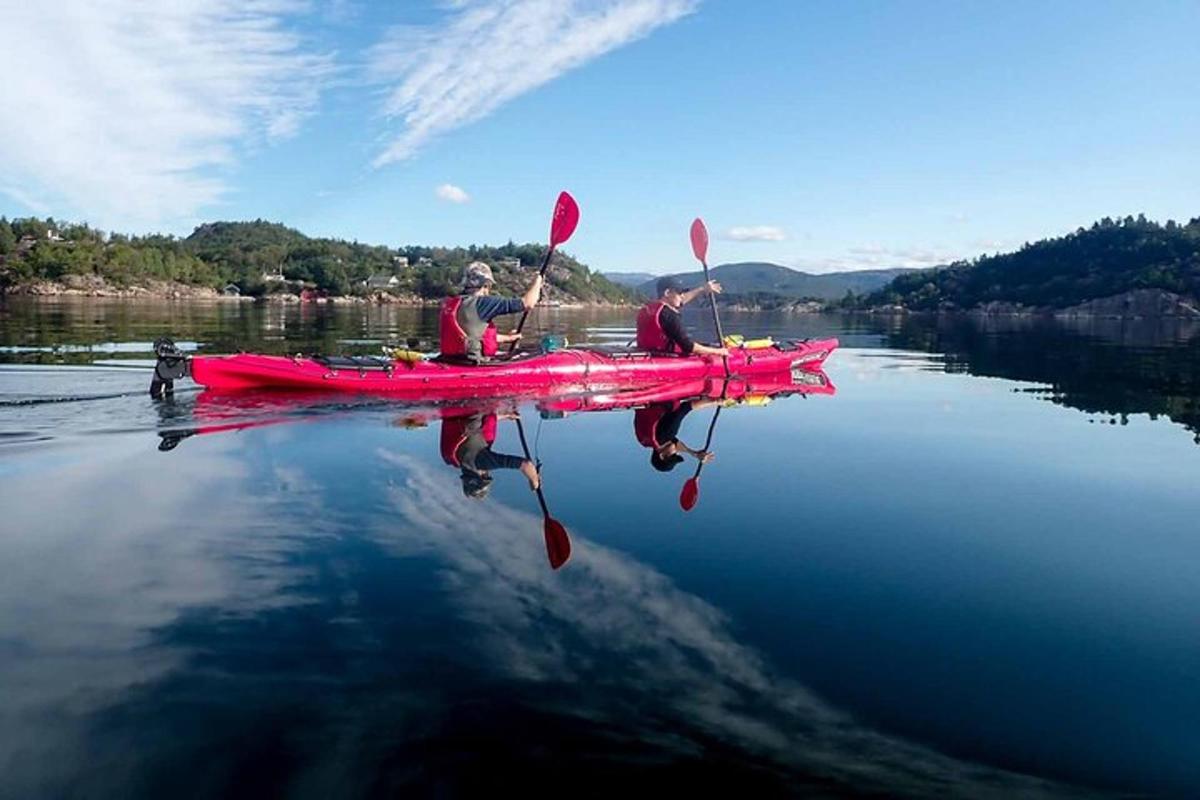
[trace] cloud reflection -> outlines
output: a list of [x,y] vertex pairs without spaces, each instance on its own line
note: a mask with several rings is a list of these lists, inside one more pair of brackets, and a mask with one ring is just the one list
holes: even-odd
[[[637,729],[643,741],[675,741],[676,747],[697,747],[708,736],[769,758],[782,766],[857,790],[912,796],[1008,797],[1068,796],[1075,793],[1064,786],[951,759],[928,749],[873,732],[774,671],[755,651],[736,642],[727,617],[705,601],[678,589],[666,576],[620,553],[588,542],[573,531],[576,550],[572,561],[558,574],[547,569],[538,550],[539,518],[498,504],[462,504],[449,478],[407,456],[383,451],[379,454],[390,466],[407,472],[403,485],[392,488],[391,499],[405,524],[401,529],[393,521],[380,525],[374,535],[396,553],[433,552],[448,563],[444,577],[462,614],[477,625],[486,663],[512,680],[601,686],[589,707],[572,706],[569,713]],[[635,703],[613,703],[612,697],[637,697]]]
[[[6,535],[0,538],[0,560],[18,566],[0,586],[0,771],[14,796],[89,794],[105,796],[223,795],[251,776],[279,796],[367,796],[390,774],[407,789],[442,788],[496,753],[509,753],[511,771],[536,762],[531,750],[550,750],[583,767],[613,759],[615,781],[634,756],[642,763],[698,764],[720,751],[727,771],[767,769],[780,786],[819,786],[835,794],[879,792],[891,796],[1027,797],[1071,795],[1064,787],[967,763],[870,731],[778,672],[754,650],[739,643],[730,622],[719,610],[646,565],[573,532],[574,556],[559,573],[546,567],[539,517],[496,502],[464,503],[453,471],[389,450],[362,461],[362,495],[334,494],[330,475],[242,447],[243,438],[206,438],[174,462],[171,480],[154,480],[164,462],[141,441],[112,437],[103,456],[45,474],[18,476],[6,485]],[[63,492],[78,513],[46,523]],[[380,480],[379,464],[390,485],[379,495],[367,474]],[[555,742],[564,730],[573,744]]]
[[163,645],[158,634],[192,610],[219,607],[226,616],[249,616],[309,601],[294,590],[306,574],[288,558],[295,545],[273,527],[271,502],[235,488],[249,476],[246,466],[219,445],[194,452],[187,461],[175,461],[172,476],[163,476],[161,456],[146,447],[145,437],[112,437],[82,459],[46,473],[39,470],[7,476],[4,485],[4,533],[0,538],[0,563],[8,565],[0,585],[0,773],[4,776],[0,796],[22,796],[21,786],[46,786],[47,776],[67,773],[67,767],[86,763],[89,750],[82,720],[121,701],[128,691],[164,678],[188,660],[188,648]]

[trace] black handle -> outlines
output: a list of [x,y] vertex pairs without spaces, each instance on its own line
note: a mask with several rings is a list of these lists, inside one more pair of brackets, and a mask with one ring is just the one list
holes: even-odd
[[[550,263],[555,247],[550,247],[547,252],[537,275],[543,279]],[[515,332],[516,334],[520,334],[529,315],[531,309],[526,309],[522,314]],[[508,354],[510,356],[515,352],[520,340],[515,338],[510,347]]]

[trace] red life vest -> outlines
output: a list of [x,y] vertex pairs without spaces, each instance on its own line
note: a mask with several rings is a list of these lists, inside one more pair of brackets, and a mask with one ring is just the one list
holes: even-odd
[[[457,314],[464,300],[462,296],[443,299],[439,317],[439,327],[440,349],[442,355],[463,356],[468,354],[468,335],[458,320]],[[494,322],[489,322],[484,330],[481,340],[481,350],[483,357],[494,357],[498,351],[497,330]]]
[[[461,462],[458,456],[458,451],[470,436],[468,430],[473,414],[456,417],[450,417],[443,420],[440,433],[440,452],[445,463],[455,467],[461,467]],[[494,443],[497,435],[498,425],[498,417],[494,414],[487,414],[482,421],[482,435],[488,446]]]
[[661,447],[663,443],[658,441],[657,434],[657,428],[660,421],[668,412],[679,408],[679,402],[672,403],[656,403],[647,407],[636,409],[634,415],[634,432],[638,443],[645,447],[655,449]]
[[645,305],[639,312],[637,319],[637,329],[636,344],[639,349],[657,352],[682,353],[681,349],[669,339],[661,323],[661,315],[667,304],[659,299]]

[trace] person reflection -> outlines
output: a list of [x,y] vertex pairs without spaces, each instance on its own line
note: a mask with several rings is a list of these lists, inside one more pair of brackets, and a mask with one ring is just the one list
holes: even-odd
[[523,457],[497,453],[491,450],[497,435],[499,419],[517,419],[513,413],[462,409],[460,413],[443,417],[440,438],[440,449],[443,460],[449,465],[460,468],[463,493],[467,497],[481,500],[487,497],[493,481],[492,471],[508,469],[518,470],[525,476],[531,490],[536,490],[541,482],[534,463]]
[[678,439],[678,432],[683,420],[690,412],[719,404],[721,400],[696,398],[691,400],[679,400],[654,403],[634,411],[634,431],[639,444],[651,449],[650,463],[657,470],[666,473],[685,460],[681,453],[689,454],[705,464],[713,461],[714,453],[693,449]]

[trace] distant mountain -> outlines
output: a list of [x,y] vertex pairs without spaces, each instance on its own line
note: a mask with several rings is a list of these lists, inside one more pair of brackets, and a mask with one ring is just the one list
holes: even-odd
[[[848,290],[858,294],[873,292],[888,284],[896,277],[914,271],[907,269],[884,269],[813,274],[766,262],[741,262],[720,265],[710,269],[711,278],[721,283],[724,293],[730,298],[771,295],[794,299],[805,298],[836,300],[843,298]],[[699,271],[677,274],[687,287],[698,285],[703,281],[703,273]],[[656,277],[638,284],[637,289],[642,295],[653,296]]]
[[644,272],[602,272],[603,276],[615,284],[629,288],[636,288],[641,284],[656,278],[652,273]]

